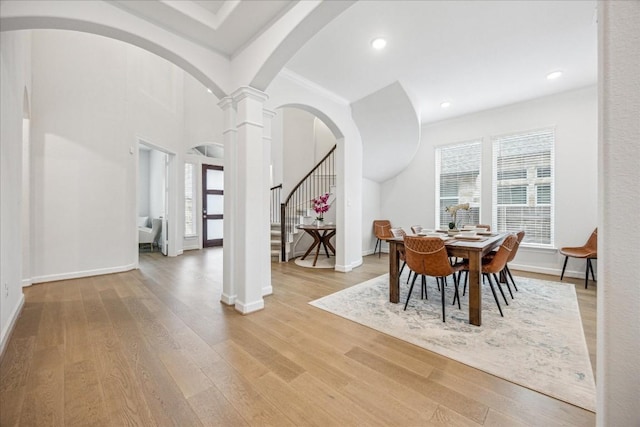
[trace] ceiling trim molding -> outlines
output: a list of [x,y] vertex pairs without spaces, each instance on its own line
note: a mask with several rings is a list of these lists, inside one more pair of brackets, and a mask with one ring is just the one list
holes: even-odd
[[216,30],[224,23],[236,7],[240,4],[240,0],[226,0],[217,14],[213,13],[196,3],[190,0],[158,0],[162,3],[185,16],[206,26],[211,29]]
[[293,82],[302,86],[312,91],[328,98],[340,104],[346,105],[350,105],[350,102],[346,99],[335,93],[312,81],[307,79],[296,73],[290,70],[285,67],[280,71],[279,75],[288,79]]

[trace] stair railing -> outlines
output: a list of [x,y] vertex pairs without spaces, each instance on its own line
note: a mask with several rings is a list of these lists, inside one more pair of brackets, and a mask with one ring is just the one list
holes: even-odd
[[281,222],[280,213],[281,198],[282,188],[282,184],[278,185],[270,188],[270,223],[272,224]]
[[331,191],[331,187],[335,185],[335,154],[336,146],[334,146],[328,153],[293,189],[281,205],[280,215],[281,233],[281,261],[286,262],[287,260],[286,245],[291,234],[293,233],[295,225],[299,224],[298,219],[302,216],[306,216],[306,212],[312,208],[312,199]]

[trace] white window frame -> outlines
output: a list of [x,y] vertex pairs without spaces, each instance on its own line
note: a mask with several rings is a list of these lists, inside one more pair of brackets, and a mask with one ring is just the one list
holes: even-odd
[[[471,208],[477,211],[477,218],[470,222],[480,223],[481,207],[482,181],[482,150],[483,146],[481,137],[473,140],[435,147],[435,222],[436,228],[443,229],[448,229],[448,222],[442,223],[442,219],[441,215],[443,211],[449,204],[445,206],[441,203],[441,195],[442,157],[443,151],[452,150],[477,150],[476,154],[478,159],[478,174],[476,178],[475,190],[472,196],[467,195],[465,196],[458,195],[456,204],[469,203]],[[457,222],[464,222],[464,216],[469,214],[464,211],[458,211],[458,215]]]
[[[521,246],[545,248],[555,248],[555,220],[554,216],[555,206],[555,128],[545,128],[491,137],[492,149],[492,164],[493,168],[492,179],[492,230],[500,232],[516,232],[520,230],[525,230],[525,237]],[[503,172],[508,165],[498,169],[498,158],[510,157],[509,164],[527,169],[526,178],[519,178],[508,180],[500,180],[502,185],[509,186],[522,185],[527,187],[526,204],[498,204],[498,172]],[[510,208],[515,211],[519,208],[525,208],[521,210],[522,222],[516,226],[512,225],[511,229],[499,219],[499,210],[506,210]],[[548,208],[548,217],[538,224],[527,215],[526,208]],[[550,185],[549,203],[538,203],[538,185]],[[536,147],[545,151],[541,158],[544,163],[536,163],[535,152]],[[549,167],[549,176],[538,177],[538,169]],[[519,144],[523,145],[521,149],[524,153],[520,158],[508,152],[517,152]],[[548,222],[548,235],[543,232],[547,227]],[[526,154],[527,149],[532,152]],[[540,240],[549,240],[544,243]]]
[[[184,223],[184,238],[195,237],[198,235],[198,215],[197,200],[198,202],[197,193],[197,175],[196,177],[197,164],[190,162],[185,162],[184,174],[185,176],[184,201],[185,210]],[[190,233],[187,231],[188,223],[188,214],[189,196],[191,196],[191,207],[192,229]],[[190,165],[191,169],[190,179],[191,185],[191,190],[189,195],[188,186],[189,178],[187,169]]]

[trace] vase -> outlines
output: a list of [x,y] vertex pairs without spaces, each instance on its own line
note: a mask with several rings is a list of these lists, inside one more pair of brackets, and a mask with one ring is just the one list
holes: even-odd
[[316,222],[316,226],[319,227],[323,226],[324,224],[324,219],[322,218],[317,218],[315,222]]

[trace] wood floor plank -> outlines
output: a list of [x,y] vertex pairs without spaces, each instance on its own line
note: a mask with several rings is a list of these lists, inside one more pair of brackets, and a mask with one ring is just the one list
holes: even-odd
[[277,408],[268,401],[257,391],[254,385],[223,361],[221,360],[212,364],[208,369],[207,375],[221,393],[243,417],[250,425],[294,426],[294,423],[278,408]]
[[142,391],[154,417],[155,421],[158,425],[178,425],[182,423],[193,426],[202,425],[182,394],[176,383],[169,374],[157,355],[148,346],[133,317],[114,289],[100,291],[102,300],[114,326],[115,331],[122,345],[123,351],[131,367],[141,386]]
[[74,363],[69,363],[65,365],[64,374],[64,396],[65,400],[64,415],[64,426],[108,426],[110,422],[107,416],[101,387],[97,371],[92,360],[85,359]]
[[420,376],[413,372],[403,367],[390,362],[374,354],[356,347],[345,355],[379,372],[383,372],[388,376],[439,403],[480,424],[483,423],[488,411],[488,407],[474,399],[465,396],[453,390]]
[[28,380],[24,402],[22,407],[20,425],[47,426],[64,426],[64,393],[60,393],[64,386],[64,350],[63,346],[54,347],[49,346],[35,352],[33,359],[33,367]]
[[189,403],[194,411],[198,416],[204,426],[222,426],[226,427],[247,426],[249,425],[239,412],[231,404],[216,387],[212,387],[188,398]]
[[25,399],[27,382],[32,370],[33,357],[35,352],[36,344],[36,336],[27,336],[22,339],[14,334],[6,349],[0,364],[0,426],[11,426],[18,425],[20,419],[22,407]]
[[[374,426],[379,425],[444,426],[594,426],[595,414],[525,388],[311,306],[308,302],[388,272],[388,255],[363,257],[364,264],[348,274],[328,270],[304,268],[292,263],[271,263],[273,294],[265,298],[265,310],[245,316],[220,301],[222,286],[222,249],[188,251],[180,257],[165,257],[156,252],[140,254],[140,269],[122,273],[34,285],[24,289],[25,302],[0,364],[0,422],[1,426],[80,425],[146,426],[169,425],[263,426],[314,425]],[[585,290],[583,280],[566,278],[562,282],[575,287],[588,349],[595,372],[597,282]],[[557,277],[512,271],[516,276],[558,281]]]

